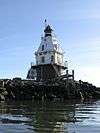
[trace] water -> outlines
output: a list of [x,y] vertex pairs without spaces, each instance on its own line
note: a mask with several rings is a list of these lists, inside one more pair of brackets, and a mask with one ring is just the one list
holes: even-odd
[[43,102],[45,103],[39,102],[33,102],[26,101],[22,102],[16,102],[0,103],[0,133],[85,133],[100,133],[100,101],[89,101],[84,103],[75,101],[67,101],[63,102],[59,101],[53,102]]

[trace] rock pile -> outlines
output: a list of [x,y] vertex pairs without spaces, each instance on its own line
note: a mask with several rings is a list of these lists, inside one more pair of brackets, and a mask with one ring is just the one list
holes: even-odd
[[89,82],[84,82],[80,80],[81,81],[72,81],[70,80],[66,82],[66,80],[60,81],[55,81],[41,82],[37,82],[33,80],[23,80],[20,78],[16,78],[12,79],[6,79],[0,80],[0,101],[11,100],[30,100],[34,99],[43,100],[47,99],[51,100],[56,98],[57,99],[83,99],[81,100],[95,98],[100,98],[100,88],[97,88],[91,84],[87,83]]

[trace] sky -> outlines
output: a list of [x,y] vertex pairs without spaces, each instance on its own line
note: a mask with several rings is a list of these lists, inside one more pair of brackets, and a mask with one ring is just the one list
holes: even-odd
[[75,71],[75,80],[81,80],[86,81],[93,84],[93,85],[100,86],[100,78],[99,80],[100,72],[100,16],[100,0],[0,0],[0,78],[10,78],[19,77],[26,78],[27,72],[30,67],[30,63],[34,61],[34,53],[37,49],[40,43],[41,39],[41,34],[43,34],[44,26],[44,20],[47,19],[47,23],[50,24],[59,40],[64,51],[64,57],[68,62],[69,70],[74,69]]

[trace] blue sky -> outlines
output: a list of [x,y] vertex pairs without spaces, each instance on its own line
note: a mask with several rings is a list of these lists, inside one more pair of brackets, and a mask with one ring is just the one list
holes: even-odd
[[45,18],[47,19],[49,24],[53,27],[57,36],[61,43],[63,49],[65,53],[65,60],[68,60],[69,64],[69,69],[75,69],[75,79],[78,80],[80,79],[84,81],[87,81],[95,85],[100,86],[99,76],[100,74],[100,17],[100,0],[0,0],[0,78],[8,78],[19,77],[26,78],[27,72],[30,67],[30,62],[34,60],[34,52],[38,47],[40,43],[40,38],[44,28],[44,22]]

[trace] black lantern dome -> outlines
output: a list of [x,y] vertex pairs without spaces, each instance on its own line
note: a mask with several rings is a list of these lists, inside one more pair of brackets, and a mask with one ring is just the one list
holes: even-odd
[[45,37],[50,36],[52,36],[52,31],[53,31],[50,26],[49,24],[48,27],[47,25],[44,31],[45,33]]

